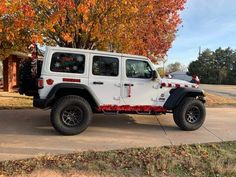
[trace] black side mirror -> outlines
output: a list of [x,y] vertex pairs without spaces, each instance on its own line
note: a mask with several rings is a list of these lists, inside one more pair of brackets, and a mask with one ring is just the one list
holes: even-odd
[[157,79],[158,77],[157,71],[155,70],[153,70],[152,73],[152,79],[153,81]]

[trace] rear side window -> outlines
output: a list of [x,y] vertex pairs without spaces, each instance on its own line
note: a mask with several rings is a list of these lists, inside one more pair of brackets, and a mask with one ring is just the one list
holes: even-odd
[[73,73],[83,74],[85,69],[85,55],[78,54],[66,53],[61,53],[57,52],[59,53],[54,53],[52,56],[50,68],[51,71],[56,72]]
[[93,62],[92,71],[93,75],[104,76],[112,76],[114,77],[119,75],[119,62],[118,58],[109,57],[101,56],[94,56],[93,58]]

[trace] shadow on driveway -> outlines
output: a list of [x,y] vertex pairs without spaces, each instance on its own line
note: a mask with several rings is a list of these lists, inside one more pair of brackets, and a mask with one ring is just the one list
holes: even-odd
[[[29,135],[50,136],[61,136],[53,128],[50,122],[50,111],[32,110],[1,110],[0,123],[0,133],[1,135],[5,134],[10,135]],[[117,130],[128,131],[135,129],[135,131],[145,131],[146,129],[151,130],[156,130],[160,125],[157,117],[153,116],[148,116],[138,115],[130,116],[125,114],[123,115],[94,115],[92,123],[89,127],[83,134],[94,129],[104,129],[104,132],[117,129]],[[167,125],[169,126],[164,126],[165,130],[167,128],[174,131],[180,131],[175,125]]]

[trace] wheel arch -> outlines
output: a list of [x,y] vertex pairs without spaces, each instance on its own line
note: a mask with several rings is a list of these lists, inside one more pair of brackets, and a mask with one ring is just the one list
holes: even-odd
[[66,83],[62,83],[54,86],[49,93],[47,97],[47,106],[50,107],[55,103],[55,101],[64,96],[71,95],[76,95],[81,97],[85,99],[90,105],[93,111],[96,111],[96,109],[99,105],[98,99],[97,98],[94,93],[90,90],[88,86],[81,84]]
[[184,98],[188,97],[192,97],[197,99],[205,103],[205,96],[204,92],[200,89],[194,88],[178,88],[170,90],[170,95],[166,102],[165,101],[164,108],[166,108],[168,110],[172,110],[176,108],[181,102]]

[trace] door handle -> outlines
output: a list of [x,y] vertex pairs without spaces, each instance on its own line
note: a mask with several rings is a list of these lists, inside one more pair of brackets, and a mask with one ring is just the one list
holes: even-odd
[[134,86],[134,84],[126,84],[128,83],[124,84],[124,86]]
[[94,85],[103,85],[105,83],[101,82],[96,81],[98,82],[93,82]]

